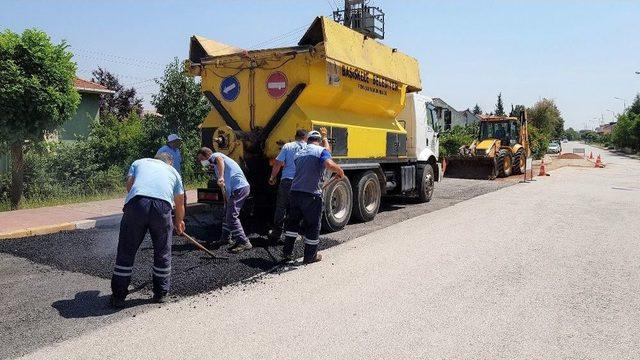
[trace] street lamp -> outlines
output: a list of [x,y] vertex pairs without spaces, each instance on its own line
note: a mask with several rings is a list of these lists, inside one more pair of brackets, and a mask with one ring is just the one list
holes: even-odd
[[640,71],[635,71],[635,74],[640,75]]
[[619,97],[615,97],[613,98],[619,100],[623,101],[624,109],[625,111],[626,109],[626,99],[624,99]]

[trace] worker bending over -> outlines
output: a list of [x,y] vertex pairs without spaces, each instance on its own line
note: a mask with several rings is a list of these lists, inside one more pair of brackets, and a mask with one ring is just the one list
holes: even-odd
[[[184,191],[180,175],[172,166],[173,162],[171,155],[164,153],[158,153],[155,159],[145,158],[134,161],[129,170],[126,182],[128,194],[126,198],[121,222],[116,259],[111,283],[112,291],[111,305],[118,308],[123,307],[132,275],[135,256],[148,230],[149,231],[154,249],[154,258],[152,270],[153,278],[153,300],[162,303],[170,287],[171,253],[171,238],[174,225],[178,235],[182,234],[185,229],[184,219],[185,209],[183,201]],[[175,216],[173,224],[171,213],[173,203],[175,206]]]
[[316,262],[322,259],[321,255],[317,253],[319,242],[320,223],[322,211],[322,193],[321,182],[325,168],[335,173],[336,178],[340,179],[344,177],[344,171],[331,158],[330,152],[319,145],[321,140],[321,134],[317,131],[311,131],[308,135],[308,145],[296,153],[295,158],[296,173],[292,182],[290,194],[290,204],[285,229],[285,244],[283,248],[283,256],[286,262],[293,260],[293,252],[295,241],[301,230],[304,237],[304,257],[303,262],[306,264]]
[[[296,172],[295,163],[295,154],[306,146],[307,138],[307,131],[303,129],[297,129],[295,136],[295,141],[287,143],[283,146],[272,167],[272,171],[268,183],[273,186],[276,185],[278,172],[283,168],[278,189],[276,205],[273,223],[274,227],[269,234],[270,241],[280,241],[289,204],[289,195],[292,182]],[[327,131],[324,127],[320,129],[323,147],[331,153],[331,149],[327,137]]]
[[218,185],[225,194],[226,200],[225,217],[223,221],[221,239],[217,242],[220,244],[228,242],[232,244],[231,251],[237,253],[253,248],[242,227],[239,217],[243,205],[250,192],[250,187],[241,168],[234,160],[219,152],[213,153],[211,149],[204,147],[198,151],[197,157],[203,166],[209,166],[213,167],[217,180]]

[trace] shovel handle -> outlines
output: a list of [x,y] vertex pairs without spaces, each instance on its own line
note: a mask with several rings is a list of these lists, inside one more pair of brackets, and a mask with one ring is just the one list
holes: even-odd
[[205,252],[213,258],[225,259],[229,259],[227,257],[223,257],[219,256],[216,255],[206,248],[196,240],[186,233],[181,234],[199,249]]

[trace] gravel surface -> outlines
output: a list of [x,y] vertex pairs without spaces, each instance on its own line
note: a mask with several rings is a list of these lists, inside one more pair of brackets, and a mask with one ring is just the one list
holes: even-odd
[[[132,283],[135,292],[128,298],[128,309],[116,312],[108,308],[109,282],[114,261],[118,232],[117,226],[12,240],[0,241],[0,285],[4,289],[0,294],[0,302],[4,308],[0,316],[3,331],[0,335],[0,358],[23,354],[45,345],[57,342],[127,317],[135,316],[146,310],[158,307],[149,303],[152,256],[153,252],[148,238],[143,243],[137,256]],[[209,260],[182,238],[174,237],[172,268],[172,299],[210,291],[251,278],[266,271],[273,271],[280,261],[281,247],[268,246],[259,234],[264,234],[266,224],[255,217],[250,224],[245,225],[255,247],[250,251],[237,255],[227,253],[223,247],[214,251],[219,254],[231,257],[227,260]],[[433,200],[425,204],[415,204],[404,199],[386,199],[379,214],[373,222],[348,225],[343,231],[322,235],[321,248],[325,249],[422,214],[445,208],[462,201],[512,185],[517,181],[513,179],[490,181],[455,179],[446,179],[437,185]],[[188,222],[187,232],[201,240],[216,239],[219,229],[201,216]],[[297,254],[301,256],[302,244],[298,242]],[[276,268],[275,271],[287,271],[291,268]]]

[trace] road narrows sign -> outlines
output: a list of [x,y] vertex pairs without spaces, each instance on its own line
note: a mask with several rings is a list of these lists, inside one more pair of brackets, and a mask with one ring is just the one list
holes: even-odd
[[238,97],[240,90],[240,86],[239,82],[235,76],[231,76],[224,78],[220,85],[220,92],[223,99],[227,101],[234,101]]
[[272,97],[277,99],[282,97],[286,94],[288,87],[288,81],[286,75],[279,71],[277,71],[270,74],[267,79],[266,83],[266,87],[268,94]]

